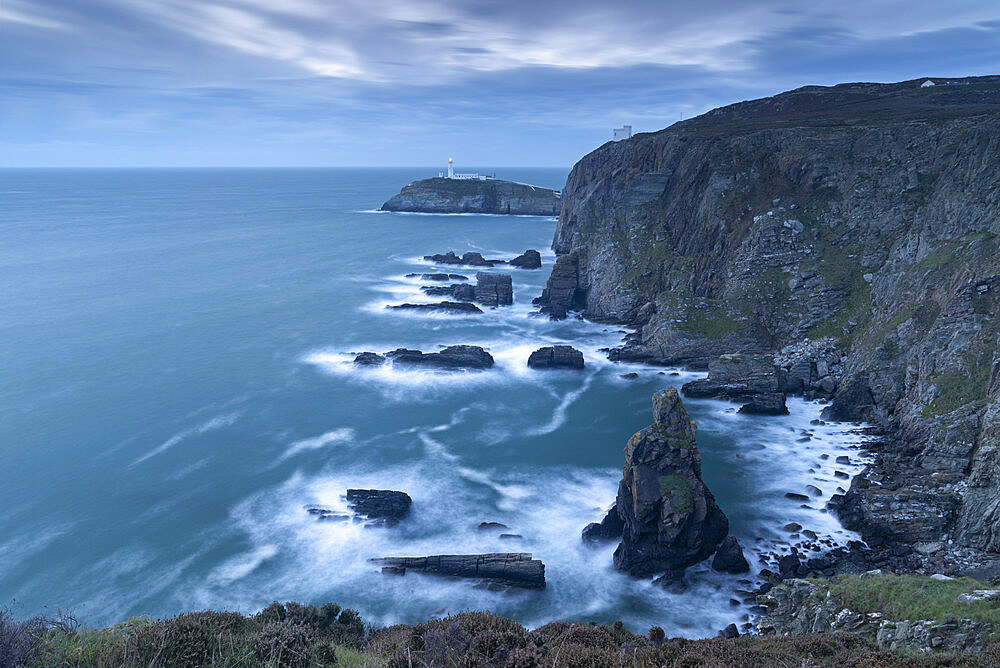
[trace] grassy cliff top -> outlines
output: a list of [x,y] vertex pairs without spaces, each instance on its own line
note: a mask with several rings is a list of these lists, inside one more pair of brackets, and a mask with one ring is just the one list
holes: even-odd
[[408,185],[405,189],[420,189],[455,195],[473,195],[481,192],[488,187],[501,187],[516,193],[533,194],[540,196],[554,196],[556,191],[547,188],[492,178],[484,180],[474,179],[452,179],[440,177],[435,177],[416,181]]
[[[912,121],[940,121],[983,114],[1000,113],[1000,75],[964,78],[946,78],[930,77],[890,84],[868,83],[846,83],[828,87],[807,86],[770,97],[742,102],[715,109],[697,117],[677,123],[659,132],[688,133],[698,136],[731,135],[767,129],[802,127],[842,127],[891,124]],[[934,86],[921,86],[928,80],[935,82]]]

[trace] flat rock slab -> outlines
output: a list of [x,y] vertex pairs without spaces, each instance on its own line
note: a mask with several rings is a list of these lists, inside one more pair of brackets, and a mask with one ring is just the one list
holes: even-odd
[[490,553],[467,555],[437,555],[421,557],[387,557],[371,559],[375,563],[434,575],[481,579],[509,586],[530,589],[545,589],[544,565],[540,560],[532,559],[531,553]]
[[417,304],[413,303],[407,303],[396,305],[389,305],[385,307],[388,309],[403,310],[426,311],[460,312],[471,313],[482,313],[482,310],[473,304],[465,302],[458,302],[442,301],[444,302],[426,304],[424,303]]
[[456,345],[447,347],[436,353],[424,353],[418,350],[404,349],[398,349],[386,353],[385,357],[392,360],[394,364],[429,366],[448,368],[483,369],[491,368],[495,365],[493,357],[481,347],[468,345]]

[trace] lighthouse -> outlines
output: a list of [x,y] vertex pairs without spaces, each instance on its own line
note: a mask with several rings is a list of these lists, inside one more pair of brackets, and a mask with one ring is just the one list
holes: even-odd
[[447,178],[452,179],[454,178],[453,157],[449,157],[448,160]]

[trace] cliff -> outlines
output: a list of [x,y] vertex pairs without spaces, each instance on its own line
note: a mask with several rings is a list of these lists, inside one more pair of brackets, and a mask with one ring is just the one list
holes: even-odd
[[433,213],[472,213],[557,216],[561,205],[560,195],[554,190],[501,180],[431,178],[416,181],[404,187],[402,191],[383,204],[380,210]]
[[893,84],[855,84],[806,88],[718,109],[661,131],[602,146],[578,162],[568,178],[553,247],[562,257],[542,303],[551,314],[580,309],[588,319],[632,324],[640,329],[613,358],[704,367],[723,353],[768,353],[788,370],[804,369],[805,387],[833,398],[829,418],[874,421],[887,436],[875,467],[838,502],[842,518],[874,545],[891,546],[914,570],[949,558],[946,539],[977,551],[1000,552],[1000,377],[998,291],[1000,287],[1000,76],[935,81],[936,86],[920,87],[924,79]]

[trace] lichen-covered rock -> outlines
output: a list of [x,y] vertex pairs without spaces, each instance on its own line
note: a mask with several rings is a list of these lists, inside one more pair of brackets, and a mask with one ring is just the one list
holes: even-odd
[[513,301],[512,279],[510,274],[478,272],[476,276],[477,282],[474,291],[474,300],[479,303],[488,306],[511,305]]
[[381,210],[433,213],[473,213],[552,216],[558,215],[561,204],[560,196],[554,190],[496,179],[479,180],[468,179],[431,178],[416,181],[408,185],[381,206]]
[[534,369],[583,369],[585,365],[584,357],[582,352],[570,346],[561,345],[543,347],[534,351],[530,355],[527,362],[527,366]]
[[622,541],[614,553],[614,564],[617,569],[638,576],[667,572],[675,573],[710,556],[728,533],[728,520],[701,479],[700,455],[695,440],[695,425],[684,407],[676,388],[666,388],[653,395],[654,424],[633,435],[626,445],[623,478],[619,486],[616,506],[623,524]]

